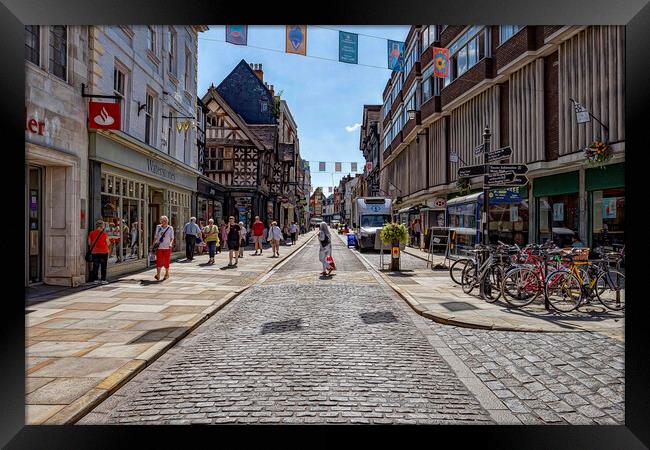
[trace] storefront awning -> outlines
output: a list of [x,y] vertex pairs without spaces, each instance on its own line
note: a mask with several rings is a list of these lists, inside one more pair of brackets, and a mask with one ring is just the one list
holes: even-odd
[[409,213],[415,213],[420,211],[421,209],[426,208],[426,206],[421,204],[419,205],[413,206],[401,209],[398,212],[398,214]]
[[480,196],[481,199],[482,197],[483,192],[478,192],[476,193],[460,197],[458,197],[448,200],[447,203],[448,206],[451,205],[468,202],[469,201],[478,201]]

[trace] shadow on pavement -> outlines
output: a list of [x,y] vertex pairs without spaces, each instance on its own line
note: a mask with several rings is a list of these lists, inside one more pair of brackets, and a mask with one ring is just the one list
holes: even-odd
[[189,329],[189,327],[166,327],[162,328],[149,330],[140,336],[128,342],[127,344],[135,344],[153,342],[157,342],[171,333],[177,330],[182,329]]

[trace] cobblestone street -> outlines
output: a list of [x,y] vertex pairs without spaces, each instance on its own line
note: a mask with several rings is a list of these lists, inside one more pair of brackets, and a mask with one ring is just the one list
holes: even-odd
[[[330,278],[319,276],[318,243],[315,238],[290,259],[240,296],[83,418],[79,424],[266,423],[487,423],[546,424],[623,424],[624,398],[623,344],[595,333],[532,333],[477,330],[442,325],[418,316],[338,239],[333,240],[337,269]],[[405,254],[404,262],[418,268],[426,262]],[[379,259],[377,254],[363,253],[367,260]]]

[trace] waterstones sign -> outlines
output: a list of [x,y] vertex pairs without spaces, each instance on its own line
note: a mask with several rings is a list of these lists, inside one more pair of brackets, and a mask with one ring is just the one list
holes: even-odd
[[149,172],[158,176],[174,181],[176,180],[176,174],[174,170],[170,170],[163,165],[151,159],[147,158],[147,167]]

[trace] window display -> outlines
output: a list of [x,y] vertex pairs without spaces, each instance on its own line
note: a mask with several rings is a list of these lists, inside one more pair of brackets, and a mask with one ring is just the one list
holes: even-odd
[[600,190],[591,192],[592,214],[592,247],[598,247],[603,246],[617,249],[624,245],[625,202],[625,192],[623,188],[613,189]]
[[539,237],[539,242],[543,243],[551,239],[557,245],[561,247],[571,247],[576,239],[579,239],[579,196],[577,192],[576,193],[553,196],[538,197]]

